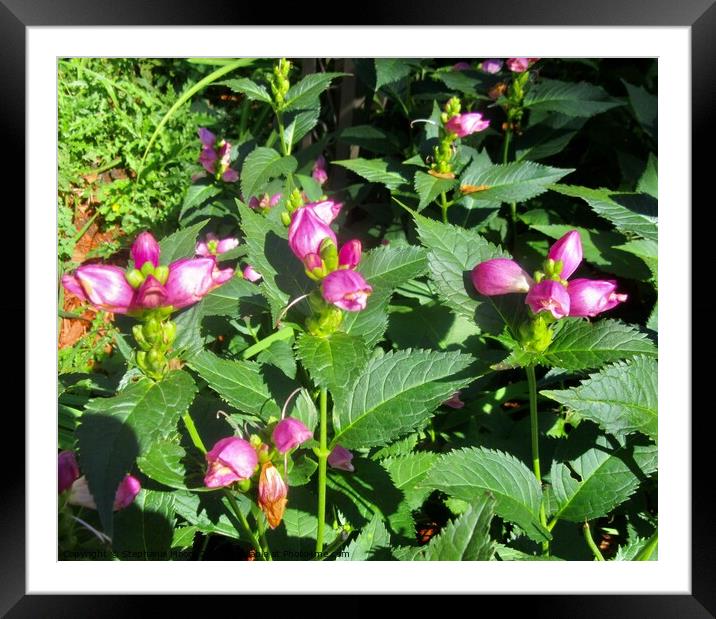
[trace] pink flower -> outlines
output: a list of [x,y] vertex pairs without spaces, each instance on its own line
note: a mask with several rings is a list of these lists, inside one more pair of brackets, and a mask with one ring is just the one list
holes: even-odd
[[214,233],[208,233],[205,237],[204,241],[198,242],[195,249],[195,254],[202,257],[213,256],[225,253],[233,249],[239,245],[239,240],[234,237],[228,237],[220,240]]
[[486,59],[481,63],[481,67],[482,71],[486,73],[493,74],[498,73],[502,69],[503,63],[500,59]]
[[319,254],[321,243],[327,238],[336,243],[336,236],[326,221],[319,216],[309,204],[297,209],[293,214],[289,228],[288,235],[289,246],[295,255],[302,261],[309,254]]
[[365,280],[361,274],[355,271],[343,269],[328,274],[322,282],[321,289],[324,300],[346,311],[356,312],[365,309],[368,296],[372,293],[373,289]]
[[311,209],[315,215],[327,225],[333,222],[338,215],[343,205],[342,203],[338,203],[331,200],[322,201],[306,204],[305,207]]
[[321,185],[325,184],[328,178],[326,167],[327,163],[323,155],[319,155],[316,161],[312,170],[312,178]]
[[549,311],[554,317],[558,319],[569,315],[570,307],[570,298],[566,288],[562,283],[552,280],[544,280],[532,286],[527,294],[526,302],[535,314],[544,311]]
[[78,267],[72,275],[67,274],[62,277],[62,284],[69,291],[84,301],[88,301],[97,308],[114,313],[127,313],[133,301],[135,291],[127,281],[124,270],[114,265],[89,264]]
[[259,481],[258,492],[258,502],[259,506],[266,516],[270,529],[274,529],[281,523],[287,502],[287,496],[288,488],[281,475],[274,465],[269,460],[262,465]]
[[233,436],[219,440],[205,456],[208,464],[208,468],[204,480],[205,487],[214,488],[227,486],[237,481],[248,479],[252,476],[258,464],[258,457],[255,450],[247,440]]
[[251,265],[247,265],[243,270],[242,274],[245,279],[252,282],[256,282],[262,279],[262,275],[254,269]]
[[472,68],[470,64],[466,62],[458,62],[453,65],[452,70],[455,71],[464,71],[469,70]]
[[[132,504],[141,489],[141,485],[138,479],[128,474],[120,483],[116,492],[113,504],[113,511],[118,511],[124,509]],[[91,509],[97,509],[95,500],[91,493],[85,476],[81,476],[72,484],[68,501],[70,504]]]
[[362,254],[362,245],[360,241],[356,239],[353,239],[344,244],[341,248],[338,255],[339,263],[339,267],[351,269],[355,268],[360,262]]
[[202,147],[199,157],[199,161],[207,172],[226,182],[233,182],[237,181],[239,177],[237,171],[230,168],[231,144],[225,140],[216,141],[216,136],[206,128],[199,128],[198,132]]
[[130,251],[130,255],[137,269],[141,269],[144,264],[148,262],[154,267],[159,265],[160,246],[151,233],[145,231],[140,234],[134,242]]
[[486,296],[492,296],[513,293],[523,293],[528,292],[533,282],[532,278],[513,260],[502,258],[497,258],[480,263],[472,269],[472,281],[477,291]]
[[353,454],[348,450],[339,445],[336,445],[328,456],[327,461],[332,468],[343,470],[350,472],[354,472],[354,467],[352,464]]
[[285,453],[297,447],[301,444],[313,438],[313,433],[300,421],[291,417],[287,417],[278,422],[272,433],[272,440],[280,453]]
[[617,282],[610,280],[591,280],[577,278],[568,283],[567,290],[570,300],[569,316],[593,317],[602,312],[606,311],[627,300],[627,295],[616,293]]
[[80,472],[74,451],[69,450],[58,453],[58,493],[61,493],[71,487],[74,481],[80,477]]
[[443,402],[443,404],[454,409],[459,409],[463,408],[465,404],[460,398],[461,392],[457,391],[447,400]]
[[527,70],[534,63],[540,59],[538,58],[507,58],[506,64],[509,70],[516,73],[521,73]]
[[554,260],[555,263],[562,262],[562,267],[556,274],[566,280],[574,273],[583,258],[583,250],[580,236],[578,231],[572,230],[563,236],[550,247],[548,254],[548,259]]
[[248,207],[255,209],[267,210],[273,207],[278,204],[282,196],[282,193],[277,193],[270,196],[266,192],[260,199],[255,196],[251,197],[248,203]]
[[215,135],[209,130],[205,128],[199,128],[198,131],[199,138],[203,146],[213,148],[216,141]]
[[471,134],[485,130],[489,127],[490,121],[483,119],[482,114],[476,112],[471,113],[465,113],[454,116],[445,123],[445,128],[448,132],[452,133],[461,138]]
[[200,300],[210,292],[233,277],[233,269],[229,268],[223,270],[218,268],[216,261],[213,257],[209,258],[180,259],[170,265],[168,278],[165,285],[166,295],[165,304],[176,309],[183,308]]

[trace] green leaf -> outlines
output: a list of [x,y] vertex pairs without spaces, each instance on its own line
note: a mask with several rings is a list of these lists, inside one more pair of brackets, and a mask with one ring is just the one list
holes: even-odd
[[657,469],[657,445],[642,445],[618,442],[617,439],[596,434],[596,427],[583,424],[570,434],[568,439],[557,448],[551,470],[550,478],[558,506],[556,517],[574,522],[582,522],[607,515],[616,507],[628,499],[637,489],[643,480]]
[[377,58],[374,60],[376,77],[375,91],[379,90],[382,86],[394,83],[408,76],[412,70],[411,65],[411,61],[405,59],[393,58]]
[[177,421],[190,405],[196,393],[196,387],[190,375],[183,371],[172,371],[162,381],[156,382],[143,378],[127,387],[115,396],[108,398],[97,398],[88,402],[79,427],[76,432],[79,444],[81,470],[86,475],[90,491],[94,498],[105,531],[111,538],[113,527],[113,516],[112,507],[117,488],[124,476],[132,471],[137,457],[147,452],[154,442],[167,437],[176,430]]
[[285,115],[284,121],[286,125],[284,136],[286,143],[292,146],[296,144],[317,125],[320,114],[320,106],[300,112],[292,112]]
[[[200,492],[209,491],[203,484],[205,469],[204,463],[195,456],[189,456],[184,448],[173,440],[162,440],[154,443],[145,454],[137,458],[137,464],[140,470],[148,477],[171,488]],[[187,465],[190,465],[190,473],[187,472]]]
[[257,356],[257,362],[270,364],[279,369],[289,378],[295,379],[296,375],[297,367],[294,357],[292,343],[293,337],[290,342],[286,340],[279,340],[274,342]]
[[433,176],[429,174],[419,171],[415,173],[414,183],[415,191],[419,194],[420,200],[418,207],[419,211],[427,206],[441,194],[450,191],[457,183],[457,179],[444,179]]
[[559,561],[563,559],[554,556],[532,555],[526,553],[501,544],[497,544],[496,554],[500,561]]
[[180,220],[193,208],[202,204],[212,198],[221,193],[222,189],[213,184],[196,184],[189,187],[185,196],[179,216]]
[[652,274],[652,278],[656,281],[658,280],[658,244],[655,240],[639,239],[634,239],[614,248],[637,256],[643,260],[649,268]]
[[469,502],[474,500],[477,493],[490,492],[496,500],[495,513],[504,519],[517,524],[532,539],[539,542],[551,539],[549,532],[539,522],[539,511],[542,498],[542,489],[534,474],[518,459],[506,453],[480,448],[470,448],[450,452],[439,460],[428,474],[422,485],[442,491],[449,495]]
[[[217,534],[235,539],[245,539],[241,525],[231,511],[227,498],[219,492],[211,492],[201,493],[177,491],[174,493],[174,504],[175,512],[203,533]],[[240,509],[245,516],[250,512],[250,502],[242,494],[237,496]]]
[[390,352],[380,357],[371,359],[361,374],[341,398],[335,402],[334,413],[335,435],[331,445],[340,444],[347,448],[378,446],[383,445],[415,428],[431,415],[436,408],[456,391],[471,382],[472,378],[466,370],[473,358],[460,353],[404,350],[397,352]]
[[645,169],[637,184],[637,192],[646,193],[657,199],[658,199],[658,166],[657,157],[652,153],[650,153]]
[[363,527],[359,534],[335,559],[338,561],[388,560],[390,556],[390,536],[381,518],[376,514],[368,524]]
[[232,91],[243,94],[250,100],[260,101],[266,103],[271,104],[272,102],[271,96],[265,87],[256,83],[248,78],[243,78],[239,79],[233,79],[227,80],[223,83],[229,87]]
[[658,332],[658,301],[654,306],[650,314],[646,324],[647,329],[649,329],[655,332]]
[[657,136],[658,124],[657,122],[658,114],[657,96],[648,93],[644,88],[630,84],[622,80],[627,91],[631,107],[637,120],[647,134],[656,140]]
[[296,351],[301,362],[309,373],[316,386],[328,388],[335,397],[337,393],[347,389],[349,385],[358,375],[368,359],[368,349],[364,341],[361,337],[338,332],[326,337],[318,337],[308,334],[304,334],[299,337],[296,346]]
[[606,189],[592,189],[580,186],[560,185],[554,185],[549,188],[564,195],[581,198],[586,201],[595,213],[608,220],[621,232],[636,234],[646,239],[658,241],[657,221],[657,202],[653,197],[646,194],[617,192]]
[[365,150],[380,154],[388,154],[400,152],[395,138],[392,134],[372,125],[356,125],[342,129],[336,138],[338,142],[356,145]]
[[235,276],[218,288],[207,295],[201,303],[203,316],[229,316],[234,317],[239,314],[239,308],[241,300],[250,300],[253,305],[261,304],[259,289],[256,284],[248,281],[239,276]]
[[414,214],[421,242],[428,250],[428,268],[430,277],[436,288],[439,296],[450,308],[474,322],[483,329],[497,334],[503,330],[504,322],[490,298],[480,296],[474,288],[470,275],[473,268],[479,263],[494,258],[503,257],[510,258],[509,254],[490,243],[475,231],[462,228],[428,219],[420,215]]
[[416,560],[441,561],[490,561],[495,551],[495,545],[490,536],[490,525],[493,517],[496,501],[488,494],[472,501],[464,513],[444,527],[439,534],[432,539],[422,554],[417,556]]
[[190,360],[189,366],[201,376],[208,384],[211,389],[215,391],[229,404],[238,410],[249,415],[266,420],[271,416],[280,417],[280,409],[273,399],[260,371],[261,366],[255,362],[230,360],[221,359],[209,351],[205,351]]
[[[640,560],[641,555],[646,551],[648,552],[648,547],[654,542],[653,538],[643,538],[637,537],[637,538],[619,547],[618,551],[613,560],[616,561],[633,561]],[[658,541],[657,545],[647,558],[641,560],[658,561]]]
[[530,161],[523,161],[497,165],[485,166],[482,161],[472,164],[464,171],[460,179],[460,185],[486,186],[486,189],[470,194],[470,198],[476,201],[501,202],[522,202],[544,193],[551,185],[575,170],[547,166]]
[[555,80],[542,79],[527,92],[524,98],[524,106],[528,109],[561,113],[566,115],[580,117],[590,117],[623,104],[608,95],[601,87],[584,82],[572,83]]
[[112,541],[113,552],[120,560],[166,560],[173,558],[170,550],[172,546],[174,522],[174,497],[172,493],[156,491],[142,488],[130,506],[117,513],[115,517],[115,531]]
[[171,548],[182,549],[192,548],[195,536],[199,529],[193,525],[177,527],[174,531]]
[[162,265],[167,265],[181,258],[192,257],[195,255],[195,250],[198,236],[200,232],[209,220],[204,220],[191,226],[181,229],[174,233],[166,237],[159,242],[160,248],[160,260]]
[[333,161],[332,164],[343,166],[369,181],[385,185],[390,190],[396,189],[402,185],[408,184],[408,180],[406,167],[395,161],[388,159],[370,159],[356,158],[356,159]]
[[420,485],[437,459],[439,454],[431,452],[418,452],[403,456],[386,458],[380,464],[387,470],[396,488],[403,492],[407,503],[413,509],[418,508],[430,492],[430,489]]
[[325,73],[318,73],[308,74],[290,88],[285,97],[285,104],[284,111],[299,110],[317,107],[319,103],[319,95],[328,88],[332,80],[347,75],[346,73],[327,72]]
[[245,158],[241,173],[241,190],[243,197],[247,200],[251,197],[257,195],[272,178],[292,173],[297,168],[297,162],[295,158],[290,156],[282,156],[272,148],[258,147]]
[[657,381],[658,372],[656,359],[638,356],[626,363],[622,362],[603,368],[599,373],[590,375],[589,379],[582,381],[580,386],[566,390],[544,390],[542,394],[573,409],[582,417],[597,423],[603,430],[620,438],[635,432],[641,432],[656,442],[658,433],[657,402],[658,398]]

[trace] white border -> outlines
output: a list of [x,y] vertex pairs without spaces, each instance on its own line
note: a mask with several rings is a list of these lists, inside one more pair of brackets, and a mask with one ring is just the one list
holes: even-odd
[[[193,592],[359,591],[539,593],[563,592],[690,593],[690,581],[690,284],[685,261],[690,243],[690,28],[656,28],[537,28],[420,27],[240,28],[126,28],[61,28],[33,27],[27,29],[27,88],[28,304],[29,343],[27,398],[27,593],[114,592]],[[235,562],[227,565],[180,562],[56,562],[56,389],[56,280],[56,58],[64,56],[241,56],[424,57],[428,54],[469,58],[517,56],[546,57],[659,57],[659,92],[660,230],[661,361],[659,386],[660,424],[659,562],[637,563],[555,562],[415,563],[285,563]]]

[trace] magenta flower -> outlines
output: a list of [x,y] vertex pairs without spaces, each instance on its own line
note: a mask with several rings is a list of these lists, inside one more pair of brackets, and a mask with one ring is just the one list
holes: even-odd
[[281,523],[287,502],[287,498],[288,488],[280,473],[270,461],[263,463],[259,479],[258,492],[258,502],[259,506],[266,516],[270,529],[274,529]]
[[273,207],[278,204],[282,196],[282,193],[277,193],[270,196],[266,192],[260,199],[255,196],[251,197],[247,205],[252,209],[267,210]]
[[58,453],[58,493],[61,493],[71,487],[74,481],[80,477],[80,472],[74,451],[69,450]]
[[532,311],[536,314],[542,311],[549,311],[553,317],[558,319],[570,315],[570,297],[565,286],[560,282],[552,280],[543,280],[530,288],[525,301],[530,307]]
[[164,301],[165,305],[178,309],[188,306],[200,300],[210,292],[233,277],[233,268],[219,269],[214,258],[210,258],[180,259],[170,265],[168,278],[164,287],[167,295]]
[[464,71],[469,70],[472,68],[470,64],[466,62],[462,61],[464,62],[459,62],[454,64],[452,68],[453,71]]
[[360,262],[362,254],[362,245],[360,241],[356,239],[353,239],[344,244],[341,248],[338,255],[339,267],[342,268],[354,269]]
[[532,278],[513,260],[503,258],[499,258],[480,263],[472,270],[472,281],[477,291],[486,296],[492,296],[513,293],[523,293],[528,292],[533,282]]
[[[293,214],[289,228],[288,235],[289,246],[295,255],[302,261],[309,254],[320,254],[320,246],[325,239],[329,239],[336,244],[336,236],[329,226],[330,221],[325,221],[309,204],[297,209]],[[324,213],[329,209],[322,209],[319,213]]]
[[326,200],[318,202],[305,204],[305,207],[311,209],[315,215],[327,225],[333,222],[338,215],[343,205],[342,203],[338,203],[331,200]]
[[583,251],[579,231],[573,230],[563,236],[550,247],[547,257],[557,263],[561,262],[561,269],[557,274],[563,279],[568,279],[575,271],[583,258]]
[[486,73],[493,74],[498,73],[502,69],[503,63],[500,59],[485,59],[481,64],[481,70]]
[[81,299],[90,303],[96,308],[115,313],[127,313],[130,309],[135,295],[135,291],[126,279],[124,270],[114,265],[89,264],[78,267],[72,275],[68,274],[62,276],[62,284],[70,292],[76,295]]
[[242,274],[245,279],[252,282],[256,282],[262,279],[262,275],[254,269],[251,265],[247,265],[243,270]]
[[461,138],[487,129],[491,121],[483,119],[482,114],[475,112],[472,113],[465,113],[454,116],[445,123],[445,129],[449,132]]
[[[128,474],[120,483],[116,492],[113,504],[113,511],[118,511],[124,509],[132,504],[141,489],[141,485],[138,479]],[[94,498],[90,492],[88,484],[85,476],[81,476],[72,484],[68,501],[70,504],[96,510],[97,508]]]
[[321,185],[325,184],[328,179],[327,169],[326,168],[327,163],[323,155],[319,155],[319,157],[317,158],[312,170],[312,178]]
[[613,280],[591,280],[578,278],[569,282],[567,289],[570,300],[569,316],[593,317],[602,312],[606,311],[627,300],[627,295],[616,293],[617,283]]
[[213,256],[225,253],[233,249],[239,245],[239,240],[234,237],[228,237],[220,240],[214,233],[208,233],[205,237],[204,241],[197,242],[195,250],[195,254],[202,257]]
[[247,440],[233,436],[219,440],[205,456],[208,464],[208,468],[204,480],[205,487],[214,488],[227,486],[237,481],[248,479],[252,476],[258,464],[258,457],[255,450]]
[[353,454],[348,450],[339,445],[336,445],[328,456],[327,461],[332,468],[343,470],[350,472],[354,472],[354,467],[352,464]]
[[151,233],[145,231],[139,234],[132,246],[129,254],[134,262],[135,268],[141,269],[146,262],[150,263],[152,267],[157,267],[159,263],[160,247],[158,243]]
[[309,428],[302,422],[291,417],[287,417],[278,422],[272,433],[272,440],[280,453],[285,453],[297,447],[301,444],[313,438],[313,434]]
[[199,161],[207,172],[226,182],[233,182],[237,181],[239,177],[237,171],[230,168],[231,144],[225,140],[221,140],[217,141],[216,137],[212,132],[205,128],[199,128],[198,132],[200,140],[202,144],[202,150],[199,156]]
[[356,312],[365,309],[368,296],[372,293],[373,289],[365,280],[361,274],[353,270],[343,269],[328,274],[322,282],[321,289],[324,300],[346,311]]
[[540,59],[538,58],[507,58],[506,64],[509,70],[516,73],[521,73],[527,70],[534,63]]
[[443,404],[451,408],[455,409],[459,409],[463,408],[465,404],[460,398],[461,392],[456,390],[449,399],[443,402]]

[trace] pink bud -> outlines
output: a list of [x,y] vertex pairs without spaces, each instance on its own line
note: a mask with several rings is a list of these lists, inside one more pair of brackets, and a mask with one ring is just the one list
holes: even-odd
[[235,182],[239,180],[239,175],[237,171],[232,168],[227,168],[221,177],[224,182]]
[[535,314],[544,311],[549,311],[554,317],[558,319],[569,315],[570,309],[570,298],[566,288],[561,283],[551,280],[545,280],[532,286],[526,297],[525,301],[530,307]]
[[338,215],[343,205],[342,203],[337,203],[331,200],[327,200],[318,202],[305,204],[305,208],[311,208],[315,215],[326,224],[332,223]]
[[154,267],[159,265],[160,246],[151,233],[147,232],[142,232],[135,240],[130,251],[130,255],[137,269],[141,269],[144,264],[148,262]]
[[260,507],[266,516],[270,529],[274,529],[281,523],[287,502],[287,498],[288,488],[281,475],[274,465],[269,460],[262,465],[259,481],[258,492],[258,502]]
[[223,139],[218,149],[216,149],[216,154],[219,159],[221,167],[224,168],[228,167],[230,163],[231,149],[231,143]]
[[251,265],[247,265],[243,270],[242,274],[245,279],[252,282],[256,282],[262,279],[262,275],[254,269]]
[[328,456],[327,461],[332,468],[343,470],[350,472],[354,472],[354,467],[351,462],[353,458],[353,454],[348,450],[339,445],[336,445]]
[[248,206],[253,209],[257,209],[260,207],[260,203],[259,199],[255,196],[251,197],[248,203]]
[[296,210],[293,214],[289,228],[288,235],[289,247],[302,262],[308,253],[319,254],[321,244],[326,237],[336,243],[336,236],[327,223],[316,214],[312,208],[307,205]]
[[498,73],[502,69],[503,63],[500,59],[486,59],[481,63],[481,67],[482,71],[486,73],[493,74]]
[[313,438],[313,433],[300,421],[291,417],[287,417],[278,422],[272,433],[272,440],[280,453],[285,453],[297,447],[301,444]]
[[472,271],[472,282],[479,293],[486,296],[492,296],[513,293],[523,293],[528,291],[533,283],[532,279],[515,261],[503,258],[496,258],[477,264]]
[[490,121],[483,119],[482,114],[475,112],[473,113],[465,113],[454,116],[445,123],[445,129],[449,132],[454,134],[461,138],[474,133],[482,131],[488,128]]
[[351,269],[355,268],[360,262],[362,254],[362,246],[360,241],[356,239],[352,239],[342,246],[339,252],[339,266]]
[[534,63],[540,59],[538,58],[507,58],[506,64],[510,71],[517,73],[521,73],[527,70]]
[[328,274],[321,284],[321,290],[324,300],[346,311],[356,312],[365,309],[368,297],[373,291],[372,287],[368,284],[360,273],[352,270],[339,270]]
[[215,172],[216,163],[218,159],[216,152],[213,147],[204,147],[201,152],[199,157],[199,161],[206,171],[213,175]]
[[198,131],[199,138],[202,144],[213,149],[216,141],[215,135],[209,130],[205,128],[199,128]]
[[208,468],[204,480],[205,487],[214,488],[227,486],[235,482],[251,478],[258,463],[258,457],[255,450],[247,440],[233,436],[219,440],[205,456],[208,464]]
[[306,255],[303,261],[305,267],[308,271],[312,271],[315,269],[322,269],[324,265],[323,260],[319,254],[311,253]]
[[466,62],[458,62],[453,65],[452,70],[455,71],[464,71],[469,70],[472,68],[470,64]]
[[64,275],[61,282],[65,288],[82,299],[88,301],[94,306],[100,309],[116,313],[127,313],[134,297],[134,290],[126,280],[124,270],[113,265],[87,264],[77,268],[73,275]]
[[219,270],[214,257],[202,257],[191,259],[185,258],[176,261],[169,266],[169,274],[165,286],[167,295],[166,304],[178,309],[188,306],[198,301],[210,292],[233,276],[233,268]]
[[73,482],[80,477],[80,472],[74,451],[63,451],[58,454],[58,493],[61,493],[70,488]]
[[328,176],[326,168],[327,163],[323,155],[319,155],[314,165],[312,172],[312,178],[322,186],[327,180]]
[[461,392],[457,391],[447,400],[443,402],[443,404],[454,409],[459,409],[463,408],[465,404],[460,398]]
[[613,280],[601,280],[575,279],[568,283],[567,291],[570,299],[569,316],[593,317],[602,312],[606,311],[627,300],[627,295],[616,293],[617,282]]
[[133,305],[133,309],[153,309],[167,305],[168,291],[153,275],[148,275],[138,290]]
[[548,253],[548,258],[553,260],[562,262],[562,269],[559,274],[562,279],[567,279],[572,275],[582,261],[583,255],[583,250],[579,231],[573,230],[564,235],[552,245]]
[[275,206],[280,202],[282,195],[281,193],[276,193],[271,196],[269,202],[268,206],[270,207],[274,207]]
[[137,495],[141,489],[141,485],[138,479],[128,474],[122,481],[119,486],[116,493],[113,505],[113,510],[118,511],[127,507],[133,503]]
[[195,249],[195,253],[197,256],[206,257],[225,253],[233,249],[239,245],[239,239],[231,236],[220,240],[214,233],[207,233],[205,237],[204,241],[198,242]]

